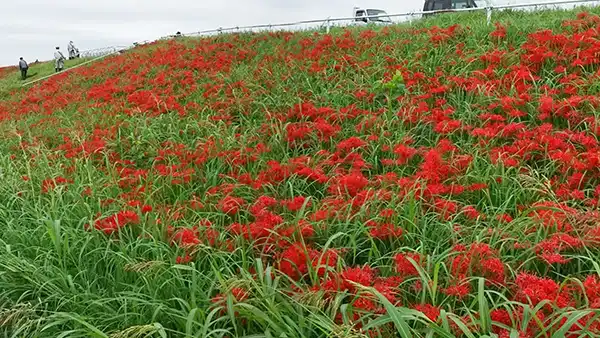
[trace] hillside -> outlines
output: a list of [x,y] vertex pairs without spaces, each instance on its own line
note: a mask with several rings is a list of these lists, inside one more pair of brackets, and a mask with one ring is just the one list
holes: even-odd
[[[40,79],[52,74],[55,72],[54,67],[54,61],[45,61],[36,63],[30,62],[30,68],[29,68],[26,81],[22,81],[20,72],[16,65],[14,66],[4,67],[0,68],[0,99],[8,98],[9,93],[20,88],[24,83]],[[80,59],[66,60],[65,65],[65,69],[69,68],[90,60],[89,58],[78,58]]]
[[598,206],[600,194],[600,98],[600,9],[581,11],[494,14],[496,25],[488,27],[482,14],[444,15],[407,25],[333,30],[331,35],[315,32],[222,35],[203,39],[184,38],[142,46],[14,92],[0,103],[0,287],[0,331],[7,337],[578,337],[600,335],[600,231]]

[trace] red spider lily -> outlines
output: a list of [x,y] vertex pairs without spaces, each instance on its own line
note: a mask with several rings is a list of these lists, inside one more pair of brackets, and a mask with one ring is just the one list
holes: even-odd
[[267,238],[271,236],[277,226],[283,223],[283,218],[275,213],[263,209],[259,211],[254,210],[255,221],[248,224],[233,223],[227,230],[236,235],[243,235],[244,238],[249,240],[254,239]]
[[436,198],[434,204],[434,208],[441,218],[445,220],[450,220],[452,216],[456,214],[458,210],[458,206],[456,202],[451,201],[440,198]]
[[184,255],[186,256],[178,256],[176,259],[176,263],[179,264],[185,264],[189,263],[194,259],[188,254]]
[[505,38],[507,33],[506,31],[506,27],[502,26],[500,23],[496,23],[495,25],[496,29],[491,33],[490,32],[490,37],[501,39]]
[[338,259],[338,253],[334,250],[329,250],[324,253],[320,252],[320,251],[308,248],[300,244],[293,244],[281,253],[279,260],[278,267],[281,272],[293,279],[298,280],[308,272],[309,264],[313,268],[315,268],[319,276],[323,276],[326,272],[326,266],[334,267],[337,263]]
[[537,243],[535,249],[537,255],[549,264],[555,264],[553,263],[564,264],[570,261],[564,257],[560,253],[567,250],[571,250],[581,248],[584,244],[582,240],[580,239],[564,233],[554,233],[551,237]]
[[371,286],[375,277],[375,273],[370,267],[366,266],[364,267],[348,268],[339,275],[342,281],[341,290],[348,290],[351,292],[356,292],[357,290],[355,284],[359,284],[365,286]]
[[152,206],[148,205],[142,205],[141,210],[142,213],[144,214],[152,212],[153,209]]
[[590,308],[600,308],[600,278],[596,276],[588,276],[583,283],[586,295],[590,304]]
[[281,204],[290,211],[293,212],[299,211],[305,204],[306,203],[306,208],[310,207],[313,204],[310,201],[306,202],[307,198],[303,196],[297,196],[290,200],[281,201]]
[[332,194],[347,194],[350,196],[355,196],[363,189],[367,186],[369,182],[367,178],[365,178],[363,174],[359,172],[358,172],[348,174],[333,178],[334,182],[329,186],[329,192]]
[[396,239],[401,237],[403,233],[402,228],[398,227],[393,224],[389,223],[380,223],[373,221],[366,222],[366,226],[369,227],[369,232],[370,236],[374,238],[383,240],[388,239]]
[[515,280],[517,287],[515,298],[518,301],[530,304],[534,306],[544,300],[548,300],[560,307],[565,307],[570,306],[573,302],[566,290],[561,288],[556,282],[550,279],[537,277],[537,276],[525,273],[520,273]]
[[69,183],[73,183],[73,181],[65,178],[61,176],[59,176],[55,178],[49,178],[42,181],[42,193],[47,193],[53,190],[58,186],[64,186]]
[[533,205],[537,210],[530,212],[530,217],[532,217],[540,222],[542,226],[555,229],[559,231],[565,231],[567,232],[572,230],[572,225],[568,222],[569,215],[576,213],[576,210],[563,204],[551,202],[540,202]]
[[[399,253],[394,257],[396,270],[402,277],[406,277],[417,276],[420,274],[414,264],[416,263],[418,267],[419,266],[424,263],[424,258],[421,254],[415,253]],[[408,258],[412,259],[415,263],[411,262]]]
[[176,244],[184,247],[196,245],[200,243],[198,236],[199,235],[198,231],[198,227],[190,228],[180,228],[176,230],[169,226],[168,231],[171,235],[170,234],[172,244]]
[[439,318],[441,310],[440,307],[437,307],[430,304],[417,304],[413,306],[413,309],[418,311],[421,312],[433,322],[437,322]]
[[461,299],[465,298],[466,296],[470,294],[472,290],[471,286],[468,282],[464,281],[453,282],[455,284],[451,284],[447,287],[440,290],[448,296],[452,296]]
[[[473,243],[468,248],[460,245],[456,246],[453,251],[459,254],[449,259],[449,265],[452,276],[457,280],[461,280],[468,276],[476,276],[485,277],[487,282],[502,285],[505,283],[505,267],[497,252],[491,248],[487,244],[479,243]],[[454,287],[455,289],[463,291],[466,287],[462,283]]]
[[351,137],[347,139],[342,141],[341,141],[337,144],[336,149],[341,152],[348,152],[357,149],[361,148],[367,145],[367,143],[359,138],[357,137]]
[[[246,290],[242,288],[238,287],[234,287],[227,293],[230,294],[233,298],[235,303],[236,302],[242,302],[246,300],[250,295],[250,293]],[[227,297],[227,294],[219,294],[212,298],[212,302],[215,304],[221,304],[225,302]]]
[[[133,224],[138,224],[140,219],[137,213],[133,211],[121,211],[108,217],[99,219],[93,223],[93,227],[97,230],[101,231],[108,235],[110,235],[116,232],[120,229],[128,225]],[[88,228],[88,225],[85,226]]]
[[513,221],[513,217],[507,214],[501,214],[496,217],[497,220],[505,223],[509,223]]
[[474,220],[484,216],[478,212],[474,206],[464,206],[462,210],[466,217],[472,220]]
[[231,196],[227,196],[222,199],[219,202],[218,206],[221,211],[226,214],[232,216],[236,214],[237,214],[240,209],[240,207],[244,205],[244,200],[240,198]]

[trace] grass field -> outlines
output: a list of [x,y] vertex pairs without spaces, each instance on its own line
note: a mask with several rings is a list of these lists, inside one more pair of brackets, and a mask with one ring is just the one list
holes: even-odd
[[[0,98],[7,98],[7,93],[20,88],[24,83],[36,80],[52,74],[55,72],[54,67],[54,61],[49,61],[47,62],[42,62],[35,64],[30,63],[30,67],[28,71],[27,79],[23,81],[19,70],[16,66],[12,69],[3,69],[0,72]],[[68,60],[65,63],[65,69],[75,66],[89,60],[89,58],[78,58],[80,59]]]
[[331,35],[315,32],[222,35],[204,39],[181,39],[147,45],[59,75],[26,89],[14,90],[0,105],[0,331],[6,337],[594,337],[600,335],[600,108],[600,9],[493,14],[496,24],[488,27],[482,14],[444,15],[407,25],[333,30]]

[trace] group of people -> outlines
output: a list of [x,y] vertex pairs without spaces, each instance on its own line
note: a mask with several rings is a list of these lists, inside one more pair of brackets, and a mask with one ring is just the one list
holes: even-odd
[[[55,72],[59,72],[63,70],[66,58],[60,50],[60,47],[56,46],[55,49],[54,56],[55,68]],[[70,60],[75,59],[80,57],[80,53],[78,49],[74,45],[73,41],[70,41],[67,48],[68,52],[68,59]],[[27,78],[27,74],[29,67],[28,63],[24,59],[23,57],[20,57],[19,63],[19,67],[21,74],[22,81]]]
[[[55,63],[55,72],[59,72],[63,70],[66,59],[65,57],[60,50],[60,46],[56,46],[55,49],[54,57]],[[80,57],[80,55],[79,51],[75,46],[73,42],[74,41],[70,41],[67,48],[69,56],[69,60],[75,59]]]

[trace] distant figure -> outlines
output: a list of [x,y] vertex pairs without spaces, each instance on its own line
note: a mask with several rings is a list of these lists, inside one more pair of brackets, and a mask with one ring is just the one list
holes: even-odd
[[19,68],[21,72],[21,76],[22,80],[25,80],[27,77],[27,72],[29,67],[27,63],[23,58],[24,57],[20,57],[19,64]]
[[178,31],[175,35],[176,38],[183,36],[182,35],[180,31]]
[[57,46],[54,54],[55,64],[55,71],[58,72],[62,71],[64,67],[64,63],[66,59],[60,50],[59,51],[60,47]]
[[74,45],[73,41],[70,41],[68,45],[69,60],[74,59],[79,57],[79,51]]

